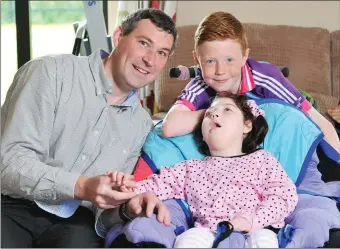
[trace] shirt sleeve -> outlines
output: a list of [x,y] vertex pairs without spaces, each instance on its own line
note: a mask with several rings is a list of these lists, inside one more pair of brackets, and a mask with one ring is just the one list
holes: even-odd
[[[141,154],[141,151],[146,139],[146,138],[150,132],[153,126],[153,124],[152,120],[149,115],[148,113],[147,116],[144,121],[141,121],[142,125],[141,132],[138,133],[139,136],[135,139],[134,146],[125,163],[124,168],[129,169],[134,169]],[[131,173],[133,172],[129,172],[127,173]]]
[[37,59],[27,63],[19,69],[15,76],[2,109],[1,171],[2,190],[2,194],[9,194],[19,196],[26,199],[41,201],[48,203],[60,203],[64,200],[74,199],[74,186],[80,174],[65,171],[59,167],[53,167],[48,165],[48,160],[50,156],[50,146],[49,142],[53,129],[55,111],[57,103],[56,90],[56,62],[52,59]]
[[252,71],[255,82],[256,87],[255,91],[261,95],[265,98],[274,98],[282,100],[286,102],[295,106],[305,113],[306,113],[310,110],[312,106],[310,103],[298,90],[281,72],[279,68],[274,65],[270,64],[262,64],[263,70],[269,73],[262,73],[258,71],[254,70]]
[[275,157],[268,153],[268,154],[261,168],[260,174],[260,178],[262,178],[262,183],[260,187],[263,190],[261,194],[262,201],[256,211],[252,221],[252,230],[254,230],[265,227],[270,225],[277,228],[284,226],[284,220],[295,208],[297,204],[298,198],[295,185]]
[[190,161],[184,161],[172,167],[164,167],[160,168],[160,174],[154,174],[150,176],[146,179],[137,183],[136,191],[138,194],[148,192],[154,192],[161,200],[165,200],[173,198],[185,199],[185,187],[186,179],[188,172],[188,166],[190,163]]
[[200,74],[190,81],[182,91],[180,95],[179,95],[175,104],[182,104],[186,106],[192,111],[194,111],[208,108],[210,103],[210,97],[208,93],[209,86],[204,82],[201,75]]
[[[93,210],[95,218],[95,230],[98,235],[104,239],[107,232],[112,226],[116,224],[119,219],[119,217],[113,217],[118,215],[116,211],[115,213],[115,209],[110,209],[106,210],[93,206]],[[134,144],[134,147],[132,151],[127,159],[125,163],[124,168],[131,169],[129,168],[134,168],[137,162],[140,155],[141,150],[146,138],[153,126],[152,120],[148,117],[146,117],[146,119],[142,122],[143,128],[142,126],[142,131]],[[103,217],[102,215],[104,211],[110,214],[114,219],[104,221],[107,225],[105,226],[103,220],[102,222]]]

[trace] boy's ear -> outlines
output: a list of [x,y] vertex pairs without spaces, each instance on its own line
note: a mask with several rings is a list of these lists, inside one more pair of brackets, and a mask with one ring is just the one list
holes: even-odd
[[198,67],[199,66],[200,66],[197,56],[196,50],[195,52],[194,49],[192,52],[194,61]]
[[242,65],[244,66],[246,63],[249,56],[250,49],[248,47],[245,51],[245,55],[243,57]]
[[246,120],[244,124],[243,134],[248,134],[252,129],[252,124],[251,120]]
[[114,30],[112,38],[113,39],[113,43],[114,47],[117,47],[120,41],[123,36],[123,30],[122,26],[119,26]]

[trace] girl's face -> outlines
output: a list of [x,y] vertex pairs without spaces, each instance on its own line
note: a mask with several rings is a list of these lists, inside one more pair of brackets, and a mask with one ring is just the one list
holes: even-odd
[[241,69],[245,64],[248,58],[249,49],[246,50],[245,55],[243,55],[241,45],[236,41],[229,39],[219,41],[219,40],[203,42],[198,48],[197,53],[193,51],[194,60],[202,70],[203,77],[205,82],[217,92],[225,91],[234,93],[238,93],[241,81]]
[[212,156],[223,155],[225,156],[234,154],[236,155],[241,154],[243,140],[246,134],[251,131],[252,127],[250,121],[244,121],[243,113],[241,111],[237,106],[232,99],[222,97],[213,102],[210,108],[208,108],[205,114],[202,125],[202,131],[203,139],[207,144]]

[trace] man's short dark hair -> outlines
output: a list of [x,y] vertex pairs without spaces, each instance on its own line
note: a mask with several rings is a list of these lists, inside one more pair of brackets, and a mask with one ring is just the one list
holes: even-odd
[[171,49],[172,53],[175,49],[178,37],[177,30],[175,24],[171,18],[166,14],[162,11],[157,9],[148,8],[146,9],[140,9],[135,11],[131,13],[123,20],[121,25],[123,29],[123,34],[124,36],[129,34],[135,29],[136,25],[140,20],[144,19],[148,19],[159,28],[164,31],[172,35],[174,39],[174,41]]

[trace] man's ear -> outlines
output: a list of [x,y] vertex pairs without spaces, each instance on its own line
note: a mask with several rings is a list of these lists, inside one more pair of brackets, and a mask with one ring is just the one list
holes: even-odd
[[243,134],[248,134],[252,129],[252,122],[250,120],[246,120],[244,124]]
[[117,47],[120,41],[123,36],[123,30],[122,26],[119,26],[114,30],[113,35],[113,43],[114,47]]
[[197,57],[197,55],[196,51],[193,50],[192,52],[194,61],[197,66],[200,66],[199,61]]
[[248,47],[245,51],[245,55],[243,56],[242,63],[243,67],[245,65],[249,56],[250,49]]

